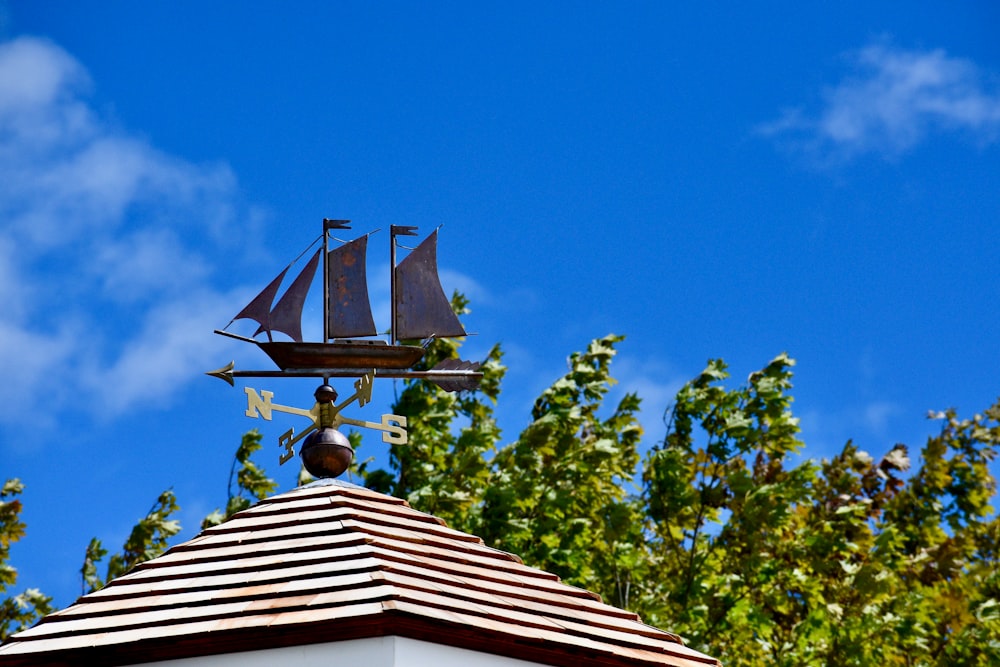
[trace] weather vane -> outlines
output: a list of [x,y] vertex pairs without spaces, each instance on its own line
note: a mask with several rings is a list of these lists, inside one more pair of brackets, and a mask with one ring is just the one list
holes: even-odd
[[[467,336],[443,291],[437,273],[437,229],[397,264],[397,236],[416,236],[416,226],[395,226],[390,227],[391,325],[389,342],[378,338],[369,300],[366,271],[367,241],[372,232],[347,243],[331,235],[334,230],[349,230],[349,221],[324,219],[322,242],[276,304],[274,300],[289,269],[317,243],[318,237],[221,330],[215,333],[256,344],[281,370],[236,370],[234,362],[209,374],[234,385],[234,377],[323,377],[323,383],[315,392],[316,404],[309,410],[272,403],[273,392],[246,387],[248,417],[271,419],[273,410],[312,419],[312,424],[296,436],[293,428],[279,436],[281,465],[294,456],[294,446],[305,437],[299,452],[306,468],[314,477],[335,477],[344,472],[353,461],[353,450],[347,438],[336,428],[343,424],[382,431],[383,441],[393,445],[407,445],[406,417],[386,413],[378,423],[348,418],[340,413],[356,400],[360,409],[371,399],[374,378],[409,378],[429,380],[449,392],[476,388],[481,378],[480,363],[447,358],[425,372],[412,369],[433,339]],[[303,308],[322,257],[324,334],[321,342],[303,342],[301,323]],[[338,394],[329,383],[331,378],[356,378],[354,394],[337,405]],[[225,331],[238,319],[253,319],[259,326],[252,338]],[[274,333],[283,334],[292,340],[274,340]],[[330,249],[331,239],[341,244]],[[263,332],[267,341],[255,339]],[[415,345],[402,341],[423,341]]]

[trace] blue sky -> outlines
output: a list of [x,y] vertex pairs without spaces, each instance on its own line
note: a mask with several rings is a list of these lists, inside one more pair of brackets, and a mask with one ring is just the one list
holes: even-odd
[[[475,359],[500,340],[509,369],[499,413],[507,441],[525,426],[532,399],[564,371],[567,355],[610,331],[627,335],[614,366],[621,391],[641,394],[647,445],[663,436],[661,416],[675,390],[717,356],[729,361],[736,383],[784,350],[797,359],[795,402],[809,456],[830,455],[849,438],[876,456],[900,440],[916,448],[935,427],[926,412],[952,406],[969,416],[1000,396],[997,221],[1000,210],[1000,11],[995,3],[770,3],[678,7],[666,3],[344,4],[322,3],[49,3],[0,1],[0,474],[22,478],[28,535],[12,549],[19,587],[39,587],[65,606],[79,593],[78,567],[90,536],[116,548],[163,488],[175,488],[187,537],[204,515],[224,503],[229,465],[241,432],[256,426],[266,434],[262,463],[290,489],[297,471],[277,464],[276,436],[301,420],[282,416],[269,423],[246,419],[244,393],[201,374],[235,359],[240,367],[267,367],[267,360],[251,347],[213,334],[318,234],[322,217],[351,218],[359,232],[400,224],[441,229],[440,257],[446,289],[459,287],[472,299],[466,357]],[[309,407],[315,381],[272,380],[247,383],[274,391],[276,403]],[[371,270],[376,311],[387,311],[386,231],[372,238]],[[360,417],[375,419],[392,402],[392,383],[384,382]],[[361,453],[385,457],[384,447],[373,433]]]

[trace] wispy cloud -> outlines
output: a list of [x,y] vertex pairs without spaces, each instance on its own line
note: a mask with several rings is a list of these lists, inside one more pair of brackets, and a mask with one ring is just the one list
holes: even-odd
[[212,256],[220,253],[241,206],[233,174],[225,164],[196,165],[158,150],[144,140],[114,127],[95,112],[87,99],[92,85],[85,68],[56,44],[40,39],[25,37],[0,44],[0,296],[3,306],[0,323],[0,401],[8,408],[0,412],[0,421],[19,420],[23,412],[45,406],[47,414],[65,408],[77,393],[85,390],[113,414],[146,399],[148,373],[167,374],[158,380],[160,387],[191,376],[215,362],[203,343],[205,334],[226,316],[218,314],[225,301],[210,281]]
[[685,378],[667,362],[659,359],[637,358],[623,353],[615,359],[612,371],[618,382],[609,395],[609,405],[618,401],[627,393],[635,393],[642,399],[640,413],[638,419],[644,430],[644,441],[648,446],[662,441],[666,431],[664,420],[666,411],[672,404],[677,393],[689,378]]
[[819,109],[794,108],[786,110],[779,119],[758,128],[760,132],[820,160],[847,160],[868,152],[893,159],[911,149],[932,133],[956,133],[978,145],[993,143],[1000,138],[1000,88],[971,61],[951,56],[942,50],[906,50],[878,42],[848,55],[852,72],[837,84],[823,91]]

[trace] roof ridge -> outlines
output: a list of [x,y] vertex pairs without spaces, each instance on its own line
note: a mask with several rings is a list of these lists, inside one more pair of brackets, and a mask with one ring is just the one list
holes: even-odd
[[261,502],[234,514],[232,518],[240,517],[277,515],[295,512],[319,510],[328,507],[348,507],[385,515],[405,518],[417,522],[448,527],[446,522],[438,517],[413,509],[406,505],[398,505],[392,504],[381,507],[376,511],[371,507],[372,503],[367,503],[359,499],[329,496],[285,500],[277,503],[269,503]]
[[[643,627],[635,628],[635,633],[652,638],[660,638],[665,634],[669,635],[677,642],[681,641],[679,636],[642,624],[637,614],[621,610],[623,615],[615,615],[599,610],[576,606],[572,607],[555,603],[549,603],[536,597],[526,595],[514,598],[522,601],[534,603],[538,606],[550,607],[556,611],[547,613],[548,617],[576,623],[620,631],[621,627],[608,620],[603,622],[593,620],[583,621],[578,617],[571,616],[571,612],[585,612],[597,618],[605,618],[634,623]],[[484,604],[481,598],[459,591],[451,592],[416,583],[411,583],[388,577],[385,581],[398,588],[419,591],[443,596],[449,599],[461,600],[473,603]],[[504,599],[510,594],[501,594],[494,591],[486,591],[491,593],[492,600],[487,604],[491,606],[514,611],[523,611],[511,600]],[[449,584],[438,581],[441,585],[456,589],[462,588],[454,583]],[[383,576],[383,570],[379,569],[374,576]]]
[[[641,618],[637,613],[611,606],[598,601],[592,595],[566,596],[568,600],[557,602],[542,601],[537,594],[532,596],[525,587],[517,587],[497,581],[491,581],[489,586],[467,579],[445,574],[431,570],[421,572],[420,580],[440,585],[478,591],[499,597],[539,602],[550,606],[596,614],[642,623]],[[413,573],[402,571],[393,567],[382,566],[377,569],[376,574],[393,581],[399,585],[405,585],[396,578],[418,579]],[[556,582],[565,587],[580,590],[561,582]]]
[[358,498],[391,506],[403,506],[412,509],[406,500],[378,492],[365,487],[336,480],[328,480],[323,484],[317,484],[318,481],[264,498],[254,505],[288,502],[307,497],[324,497],[347,496]]
[[[633,641],[605,634],[580,632],[558,624],[548,625],[539,621],[507,619],[479,611],[474,607],[461,607],[445,604],[439,604],[424,598],[418,601],[401,599],[394,597],[389,603],[397,611],[419,616],[419,611],[406,611],[405,605],[419,605],[420,609],[428,607],[460,616],[471,616],[525,628],[531,628],[565,636],[617,646],[625,648],[674,655],[688,660],[692,659],[709,664],[718,664],[716,660],[687,647],[677,635],[663,631],[659,631],[667,643]],[[612,632],[623,635],[632,634],[617,629]],[[404,605],[396,605],[397,601]]]

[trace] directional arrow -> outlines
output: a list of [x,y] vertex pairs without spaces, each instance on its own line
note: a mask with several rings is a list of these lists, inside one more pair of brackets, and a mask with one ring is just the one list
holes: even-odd
[[[377,378],[413,379],[421,379],[433,382],[446,391],[474,390],[483,376],[480,362],[475,362],[447,359],[428,371],[378,369]],[[205,374],[219,378],[234,386],[234,377],[255,377],[260,378],[279,377],[361,377],[366,373],[357,369],[320,368],[290,369],[277,371],[271,370],[235,370],[234,362]]]

